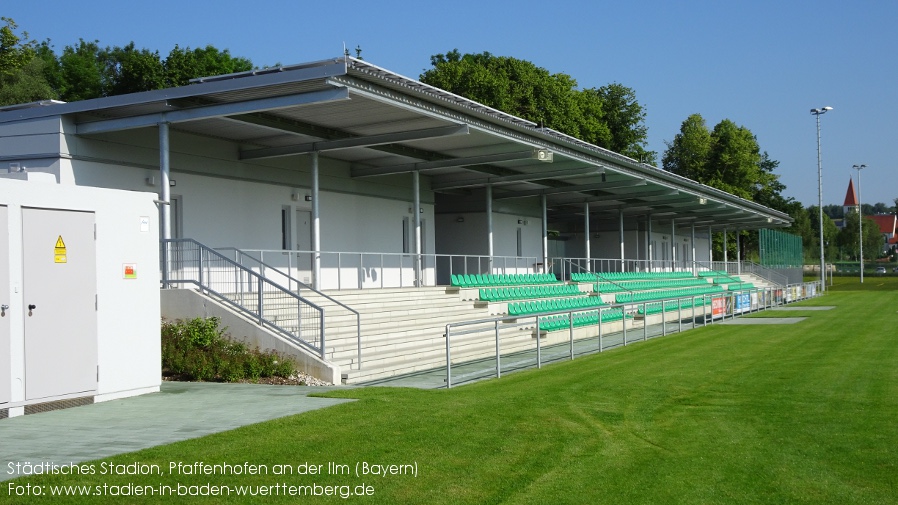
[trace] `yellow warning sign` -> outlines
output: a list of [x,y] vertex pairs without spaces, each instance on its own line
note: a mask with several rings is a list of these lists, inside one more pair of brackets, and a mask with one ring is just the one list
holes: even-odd
[[54,248],[55,263],[67,263],[67,251],[66,246],[61,235],[59,235]]

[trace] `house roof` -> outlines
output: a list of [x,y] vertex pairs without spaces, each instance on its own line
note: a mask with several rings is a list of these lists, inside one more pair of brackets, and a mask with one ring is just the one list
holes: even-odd
[[650,215],[653,219],[730,230],[788,226],[792,219],[786,214],[599,147],[351,57],[340,57],[316,62],[201,79],[181,87],[66,103],[43,102],[34,106],[0,109],[0,123],[50,116],[64,116],[74,123],[77,135],[90,136],[112,131],[157,127],[160,122],[170,123],[170,130],[223,139],[237,144],[238,159],[247,160],[303,155],[312,152],[349,163],[351,177],[361,179],[417,171],[430,177],[432,192],[456,194],[490,186],[495,200],[518,198],[546,198],[549,222],[582,217],[586,207],[595,219]]
[[896,229],[896,215],[890,214],[882,215],[866,216],[871,219],[872,219],[876,222],[879,227],[881,233],[888,234],[894,234]]

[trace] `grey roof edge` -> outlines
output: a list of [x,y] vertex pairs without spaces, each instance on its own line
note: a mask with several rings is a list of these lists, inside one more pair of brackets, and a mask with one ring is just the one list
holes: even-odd
[[[160,102],[177,99],[267,86],[289,82],[300,82],[313,79],[321,79],[346,74],[346,61],[342,58],[333,58],[309,63],[259,71],[255,71],[204,78],[196,83],[178,87],[82,100],[73,102],[58,102],[37,107],[26,104],[11,106],[5,110],[0,108],[0,123],[98,111],[110,108]],[[250,80],[240,78],[250,76],[258,77]]]

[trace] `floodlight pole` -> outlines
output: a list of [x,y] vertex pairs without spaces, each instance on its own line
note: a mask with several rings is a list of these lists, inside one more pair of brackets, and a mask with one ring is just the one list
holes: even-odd
[[818,200],[819,222],[820,261],[821,289],[821,293],[825,293],[825,258],[823,236],[823,212],[822,208],[823,204],[822,189],[822,170],[821,147],[820,124],[820,116],[833,108],[829,106],[810,110],[811,114],[815,115],[816,119],[817,137],[818,182]]
[[860,283],[864,283],[864,270],[863,247],[863,238],[862,215],[861,190],[861,179],[860,175],[862,169],[866,168],[865,163],[860,165],[853,165],[853,168],[858,171],[858,203],[859,225],[859,249],[860,271]]

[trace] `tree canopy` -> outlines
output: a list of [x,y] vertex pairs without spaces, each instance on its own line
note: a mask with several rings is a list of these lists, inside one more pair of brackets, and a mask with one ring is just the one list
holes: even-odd
[[580,90],[576,80],[564,73],[553,73],[528,61],[502,56],[496,56],[488,52],[463,55],[456,49],[445,53],[431,56],[431,67],[420,75],[421,81],[524,119],[647,163],[655,163],[655,153],[647,150],[647,128],[644,123],[646,115],[633,90],[618,83]]
[[159,52],[137,47],[133,41],[125,46],[102,47],[99,42],[80,39],[77,43],[65,46],[57,55],[48,40],[40,43],[29,39],[26,31],[17,36],[18,27],[13,20],[3,17],[4,26],[0,27],[0,106],[49,99],[73,101],[186,85],[193,78],[252,70],[253,66],[249,59],[232,56],[227,49],[220,50],[210,45],[203,48],[180,48],[177,44],[163,60]]
[[703,117],[699,114],[693,114],[682,123],[680,131],[668,145],[662,159],[662,165],[664,169],[707,185],[782,211],[788,211],[789,200],[781,195],[785,187],[774,172],[779,163],[761,150],[756,138],[750,130],[726,118],[709,130]]

